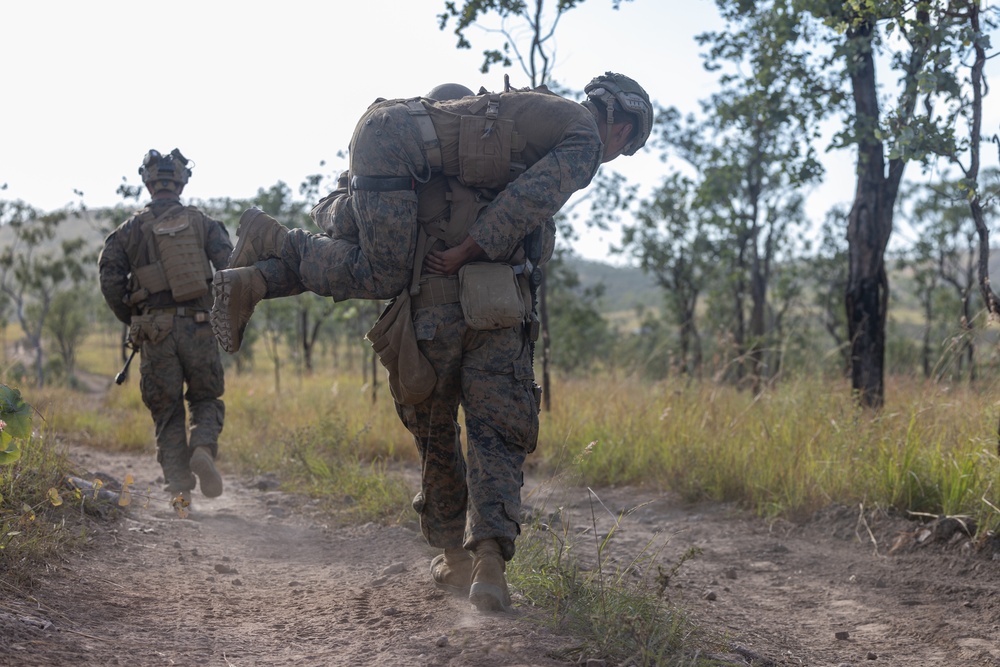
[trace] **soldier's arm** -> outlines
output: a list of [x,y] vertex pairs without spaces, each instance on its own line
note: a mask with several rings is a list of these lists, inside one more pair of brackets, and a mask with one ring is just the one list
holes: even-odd
[[548,153],[507,186],[483,211],[468,233],[491,260],[505,257],[543,221],[550,219],[560,210],[573,193],[587,186],[597,172],[603,153],[603,145],[592,115],[581,106],[584,113],[568,125],[560,142]]
[[227,230],[222,223],[206,216],[207,229],[206,240],[206,253],[216,270],[226,269],[233,249],[233,245]]
[[108,236],[99,258],[99,274],[101,290],[107,304],[118,319],[128,325],[131,320],[131,309],[124,301],[128,293],[128,285],[129,275],[131,270],[127,256],[116,231]]

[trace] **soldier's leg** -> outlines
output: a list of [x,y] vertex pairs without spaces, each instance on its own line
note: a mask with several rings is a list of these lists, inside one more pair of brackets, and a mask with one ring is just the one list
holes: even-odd
[[463,327],[456,326],[456,318],[460,323],[463,317],[458,303],[419,309],[413,321],[419,348],[434,368],[437,379],[432,395],[417,405],[396,405],[397,414],[413,436],[421,461],[421,489],[414,501],[414,507],[418,514],[422,532],[429,545],[440,548],[454,548],[463,546],[466,518],[467,496],[465,461],[461,450],[460,433],[457,417],[461,389],[460,372]]
[[509,609],[510,598],[504,573],[505,563],[514,556],[516,536],[520,533],[521,490],[525,457],[536,448],[538,430],[538,415],[528,341],[521,328],[477,332],[472,343],[468,346],[462,369],[463,405],[466,414],[469,503],[465,547],[473,551],[475,559],[470,599],[479,610],[497,611]]
[[189,407],[190,430],[189,435],[190,466],[192,471],[198,478],[201,490],[205,496],[214,497],[221,495],[223,488],[222,480],[213,462],[218,454],[218,439],[223,427],[225,412],[225,407],[221,397],[224,391],[224,374],[216,340],[208,323],[198,323],[192,318],[175,318],[175,328],[186,385],[185,397]]
[[[319,208],[316,214],[324,228],[334,230],[338,235],[315,234],[303,229],[286,230],[269,217],[245,211],[246,239],[239,239],[233,255],[239,265],[270,254],[277,254],[295,280],[285,281],[339,301],[352,298],[388,299],[398,295],[410,280],[417,235],[417,196],[413,189],[383,190],[381,184],[402,181],[411,189],[417,179],[426,180],[431,176],[419,130],[403,105],[391,104],[370,109],[359,122],[351,143],[350,173],[363,178],[364,186]],[[288,295],[249,266],[239,266],[216,273],[212,323],[222,347],[232,353],[240,348],[242,334],[259,299]],[[337,213],[338,221],[328,221],[323,215]],[[350,233],[348,219],[356,225],[356,235]]]
[[142,346],[140,369],[140,389],[143,402],[150,411],[154,424],[157,449],[157,458],[163,472],[165,483],[164,489],[173,494],[193,489],[196,483],[189,467],[189,453],[187,443],[187,432],[183,390],[183,373],[178,355],[175,337],[172,333],[159,343],[144,342]]
[[418,514],[422,532],[429,545],[444,550],[430,562],[431,578],[438,587],[464,595],[468,594],[472,573],[472,557],[463,547],[466,519],[467,497],[464,460],[457,417],[460,394],[460,366],[464,325],[461,308],[458,303],[417,309],[414,319],[419,348],[434,368],[437,379],[434,390],[429,398],[416,405],[396,405],[398,416],[413,436],[421,460],[421,487],[412,504]]

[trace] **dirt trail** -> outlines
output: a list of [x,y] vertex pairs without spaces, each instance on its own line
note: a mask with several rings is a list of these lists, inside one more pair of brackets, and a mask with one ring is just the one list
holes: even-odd
[[[137,499],[116,529],[99,537],[96,544],[47,575],[29,600],[0,596],[0,665],[256,666],[261,665],[447,665],[468,667],[568,664],[550,656],[579,642],[546,631],[535,613],[516,593],[514,615],[483,615],[472,612],[467,602],[437,591],[430,584],[426,569],[433,554],[413,526],[332,528],[309,501],[274,490],[273,480],[226,477],[226,493],[218,499],[196,498],[189,518],[179,518],[156,488],[159,471],[152,457],[72,449],[73,458],[89,470],[121,478],[132,472],[136,489],[154,488],[154,500],[146,507]],[[662,559],[668,566],[693,545],[704,553],[682,567],[669,590],[702,629],[723,639],[709,650],[725,665],[910,666],[1000,665],[1000,563],[967,548],[962,540],[887,553],[896,536],[915,527],[900,521],[860,521],[857,512],[830,510],[805,525],[767,524],[720,505],[684,506],[669,496],[616,488],[597,492],[611,514],[637,507],[621,525],[609,549],[621,563],[655,539],[666,539]],[[586,490],[556,491],[572,525],[590,526],[591,504]],[[609,527],[609,513],[599,512],[602,532]],[[544,489],[526,498],[531,504],[550,491]]]

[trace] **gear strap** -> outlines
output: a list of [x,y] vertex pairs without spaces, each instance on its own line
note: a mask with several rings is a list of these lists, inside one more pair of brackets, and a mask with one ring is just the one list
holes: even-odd
[[443,164],[441,145],[428,111],[420,99],[410,99],[404,103],[418,128],[427,154],[427,159],[432,172],[440,172]]

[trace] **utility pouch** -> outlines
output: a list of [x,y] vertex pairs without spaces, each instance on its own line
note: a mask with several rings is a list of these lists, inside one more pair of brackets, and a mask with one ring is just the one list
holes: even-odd
[[436,383],[436,375],[430,363],[418,348],[411,312],[409,289],[405,290],[387,305],[369,332],[365,335],[382,364],[387,369],[389,387],[394,400],[401,405],[415,405],[429,397]]
[[510,180],[512,137],[514,130],[514,120],[479,116],[462,116],[459,140],[459,178],[463,184],[473,187],[482,187],[499,190],[505,187]]
[[521,324],[525,319],[527,312],[521,288],[511,265],[502,263],[474,262],[465,265],[459,271],[460,299],[466,324],[474,330],[490,330],[514,327]]
[[129,333],[129,338],[134,345],[140,345],[146,342],[157,344],[163,341],[172,330],[174,314],[165,313],[161,314],[154,314],[132,315]]

